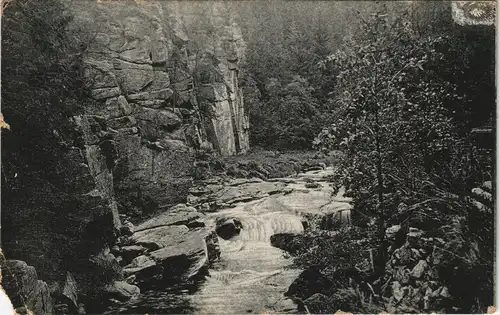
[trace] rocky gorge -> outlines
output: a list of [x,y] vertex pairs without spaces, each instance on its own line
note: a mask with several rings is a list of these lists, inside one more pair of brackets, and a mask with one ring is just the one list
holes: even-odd
[[[131,270],[140,279],[140,274],[150,272],[152,261],[150,256],[128,261],[129,257],[146,249],[161,261],[178,258],[179,254],[170,253],[168,234],[191,241],[185,246],[201,257],[192,265],[192,276],[205,262],[202,258],[207,251],[206,239],[210,239],[210,234],[196,228],[198,223],[187,223],[182,214],[194,209],[174,210],[164,225],[152,228],[140,224],[134,234],[134,243],[121,258],[131,266],[122,272],[121,262],[115,259],[113,247],[120,236],[126,236],[133,232],[123,216],[131,217],[135,223],[152,214],[163,212],[186,199],[192,180],[191,174],[196,150],[212,150],[223,156],[245,153],[248,149],[248,120],[244,110],[242,92],[239,86],[239,68],[244,59],[245,45],[240,29],[224,11],[224,5],[215,6],[208,23],[215,29],[207,41],[200,40],[205,34],[192,34],[194,41],[188,37],[185,26],[197,19],[196,12],[181,2],[150,1],[142,3],[131,1],[64,1],[65,10],[73,17],[68,27],[83,39],[82,72],[85,86],[93,100],[92,105],[60,124],[65,126],[52,131],[58,142],[55,154],[60,158],[52,173],[57,180],[49,183],[22,172],[22,165],[9,168],[9,186],[15,191],[33,182],[32,191],[24,200],[16,199],[9,203],[3,198],[1,204],[14,210],[1,213],[5,231],[1,244],[7,256],[19,259],[2,265],[6,271],[9,264],[22,267],[12,269],[13,273],[22,278],[29,274],[37,282],[34,270],[50,284],[38,287],[45,297],[53,295],[56,311],[82,312],[80,302],[92,301],[101,294],[120,300],[138,294],[138,288],[126,284],[124,276]],[[40,290],[29,290],[23,306],[36,309],[41,314],[54,312],[53,306],[39,308],[31,296]],[[5,288],[10,294],[18,289]],[[33,226],[25,222],[37,221]],[[140,263],[141,270],[133,266]],[[151,238],[160,237],[152,243]]]
[[[190,6],[177,2],[64,1],[73,18],[69,26],[85,39],[86,48],[83,57],[83,79],[94,102],[81,113],[69,118],[64,130],[53,130],[58,142],[57,153],[61,158],[54,171],[58,180],[50,185],[45,183],[26,199],[8,205],[17,211],[3,213],[3,223],[10,230],[1,241],[8,260],[2,259],[3,285],[18,310],[38,314],[99,312],[116,310],[129,302],[131,308],[152,309],[144,301],[177,287],[200,282],[206,274],[217,273],[214,268],[234,245],[234,241],[217,236],[221,218],[235,219],[243,233],[254,233],[249,239],[257,242],[254,255],[269,254],[281,262],[267,272],[289,275],[278,279],[283,289],[292,274],[281,270],[287,263],[281,257],[281,251],[270,246],[268,239],[274,232],[301,231],[300,211],[310,207],[294,193],[305,194],[311,189],[310,183],[288,179],[266,179],[273,174],[261,167],[245,165],[234,180],[212,178],[193,186],[192,174],[197,152],[207,150],[225,157],[249,151],[248,127],[239,80],[239,68],[244,61],[245,43],[240,30],[223,4],[214,6],[207,23],[213,31],[209,34],[187,33],[186,26],[197,21],[199,14]],[[276,210],[279,214],[270,226],[259,218],[255,221],[235,218],[231,212],[246,206],[267,208],[271,217]],[[311,191],[309,199],[317,204],[316,211],[330,202],[328,192]],[[296,163],[277,172],[283,176],[311,169],[311,165]],[[241,260],[235,270],[222,271],[220,279],[237,272],[244,277],[261,271],[246,272]],[[22,187],[33,178],[18,176],[13,167],[10,185]],[[207,310],[206,297],[199,295],[192,304]],[[297,209],[283,211],[289,202],[295,202]],[[272,285],[269,292],[279,295]],[[36,225],[24,223],[35,219]],[[259,276],[265,280],[269,275],[265,273]],[[272,307],[264,302],[260,308]],[[173,296],[182,301],[177,291]],[[325,164],[315,167],[322,170]]]
[[[332,215],[336,221],[345,223],[350,210],[349,199],[341,196],[332,197],[331,188],[324,178],[330,170],[320,170],[301,173],[297,177],[277,178],[267,182],[257,178],[243,179],[214,178],[200,182],[191,189],[187,204],[180,204],[159,215],[132,228],[130,234],[121,238],[111,251],[120,262],[127,282],[140,288],[141,294],[125,303],[119,302],[109,307],[109,312],[119,311],[124,313],[148,311],[164,313],[193,311],[197,313],[252,313],[271,312],[282,313],[297,312],[297,304],[283,295],[301,271],[290,267],[292,261],[286,258],[283,251],[270,245],[271,236],[278,233],[301,233],[307,225],[306,215],[327,216]],[[205,205],[213,202],[218,205],[217,209]],[[307,188],[312,182],[316,183],[315,188]]]
[[495,37],[490,29],[475,30],[449,25],[449,3],[419,2],[319,2],[314,8],[304,1],[238,1],[224,2],[137,0],[3,0],[2,15],[2,112],[0,116],[2,143],[2,249],[0,257],[1,283],[18,314],[221,313],[334,313],[340,310],[356,313],[480,313],[493,303],[495,179],[493,132],[493,63],[491,44]]

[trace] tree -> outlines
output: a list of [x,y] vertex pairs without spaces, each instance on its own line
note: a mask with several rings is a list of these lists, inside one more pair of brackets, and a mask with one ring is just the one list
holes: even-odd
[[355,198],[356,208],[376,215],[378,220],[380,248],[378,257],[377,272],[383,274],[386,250],[384,245],[385,223],[402,200],[409,202],[419,200],[426,190],[426,182],[443,177],[440,168],[456,154],[459,138],[448,108],[450,103],[464,103],[464,96],[459,93],[456,85],[441,76],[441,66],[448,56],[439,48],[450,40],[443,36],[419,36],[405,13],[394,19],[389,18],[383,6],[362,25],[361,31],[348,40],[341,50],[325,60],[325,66],[331,68],[336,77],[336,94],[333,100],[336,107],[335,122],[329,127],[323,130],[315,142],[315,146],[327,150],[336,149],[345,153],[335,175],[337,188],[344,185]]
[[283,85],[279,80],[273,80],[273,84],[268,85],[267,89],[270,93],[269,98],[262,102],[252,102],[253,107],[250,111],[250,119],[255,130],[251,135],[252,143],[270,147],[274,147],[282,149],[310,149],[315,136],[320,130],[322,123],[322,117],[319,105],[311,93],[311,88],[306,80],[296,75],[290,83]]

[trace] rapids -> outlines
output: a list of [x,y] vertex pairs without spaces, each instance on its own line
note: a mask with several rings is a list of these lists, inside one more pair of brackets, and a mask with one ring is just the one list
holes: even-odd
[[[324,170],[302,173],[297,176],[267,181],[235,180],[217,193],[217,198],[224,200],[248,200],[250,201],[232,203],[230,207],[221,209],[213,213],[207,213],[204,220],[207,227],[215,229],[215,223],[218,218],[236,218],[243,224],[240,234],[228,240],[219,238],[220,258],[202,278],[165,288],[151,289],[142,291],[139,299],[109,311],[109,313],[136,313],[177,314],[181,313],[202,314],[297,313],[297,305],[292,301],[283,295],[301,271],[291,267],[292,261],[284,251],[270,245],[270,238],[273,234],[289,232],[294,234],[303,232],[303,215],[309,213],[321,215],[334,214],[344,222],[348,223],[350,219],[351,199],[343,197],[343,191],[333,197],[333,190],[323,178],[332,172],[331,167]],[[306,188],[306,183],[318,183],[317,188]]]
[[[284,297],[284,293],[301,271],[290,267],[292,262],[282,250],[271,246],[270,238],[273,234],[289,232],[294,233],[303,233],[302,214],[307,213],[323,214],[338,212],[343,222],[350,221],[350,199],[343,197],[341,192],[336,196],[332,196],[332,188],[322,179],[331,172],[331,168],[299,174],[293,181],[286,179],[287,187],[292,188],[291,192],[273,195],[254,201],[238,203],[235,207],[221,210],[215,213],[211,213],[209,217],[213,225],[217,218],[225,217],[239,219],[243,226],[240,234],[228,240],[219,239],[221,253],[220,262],[213,266],[199,290],[189,297],[196,314],[234,314],[257,313],[297,313],[297,305],[292,301]],[[321,188],[306,188],[305,184],[312,181],[319,183]]]

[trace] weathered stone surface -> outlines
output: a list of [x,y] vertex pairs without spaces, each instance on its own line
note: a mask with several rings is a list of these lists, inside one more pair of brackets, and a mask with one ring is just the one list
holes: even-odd
[[151,64],[152,62],[150,55],[151,40],[150,40],[149,36],[145,36],[142,40],[138,40],[127,43],[126,50],[119,53],[119,58],[127,62],[138,64]]
[[140,289],[137,286],[129,284],[124,281],[114,281],[112,284],[108,285],[103,288],[102,293],[104,298],[110,298],[115,299],[119,301],[127,301],[131,299],[135,299],[139,297],[140,293]]
[[125,276],[129,276],[147,268],[151,267],[156,265],[155,261],[148,256],[144,255],[142,255],[134,258],[130,264],[125,267],[123,271],[124,271]]
[[169,88],[164,88],[159,90],[153,91],[144,92],[133,94],[128,95],[128,99],[130,100],[137,101],[158,100],[166,100],[170,99],[173,94],[173,91]]
[[143,108],[137,111],[136,116],[137,120],[139,120],[141,124],[145,125],[146,123],[153,128],[162,128],[171,129],[176,128],[180,126],[182,122],[181,118],[173,112],[169,110],[158,110],[147,108]]
[[118,252],[123,255],[125,254],[129,254],[133,255],[138,256],[147,250],[148,249],[144,247],[139,245],[127,245],[129,246],[124,246],[120,248],[119,248]]
[[122,117],[116,118],[108,120],[107,123],[110,128],[117,129],[121,129],[134,127],[137,123],[136,119],[132,116],[124,116]]
[[96,114],[97,114],[105,118],[106,120],[114,118],[118,118],[124,116],[130,115],[133,110],[133,105],[129,104],[124,96],[120,96],[118,97],[110,98],[106,100],[104,104],[100,108],[96,109]]
[[8,260],[2,259],[0,266],[2,275],[2,287],[10,298],[10,300],[15,308],[25,307],[35,314],[48,315],[54,314],[54,308],[48,285],[44,281],[38,280],[37,274],[35,268],[32,266],[28,266],[24,261],[14,260]]
[[96,60],[92,58],[88,58],[84,60],[85,69],[84,67],[84,77],[86,81],[87,86],[95,89],[102,88],[110,88],[117,87],[118,83],[115,75],[113,71],[113,64],[105,60]]
[[157,109],[161,108],[166,107],[166,103],[165,100],[146,100],[144,101],[135,101],[138,105],[151,108]]
[[77,283],[75,279],[71,273],[67,271],[64,287],[62,293],[62,295],[69,299],[75,308],[78,308],[78,292]]
[[190,147],[184,142],[180,140],[176,139],[160,139],[160,144],[165,150],[169,151],[190,152],[192,151],[192,148]]
[[[124,268],[125,275],[135,275],[138,283],[143,283],[154,282],[163,279],[188,278],[195,276],[212,260],[212,256],[217,253],[208,252],[216,249],[211,242],[211,233],[204,229],[189,230],[185,225],[174,225],[172,226],[162,226],[137,232],[133,235],[132,240],[135,244],[139,244],[150,249],[148,253],[134,258],[131,263]],[[210,247],[206,246],[210,243]]]
[[184,234],[189,231],[188,227],[184,225],[178,225],[176,226],[161,226],[147,229],[139,231],[134,234],[131,239],[133,243],[147,248],[151,250],[156,250],[168,246],[172,242],[176,243],[174,239],[180,237]]
[[153,67],[151,65],[134,63],[121,60],[115,60],[113,65],[114,65],[116,75],[119,83],[123,91],[129,94],[136,93],[140,91],[146,86],[152,82],[155,76],[154,75]]
[[134,225],[130,222],[126,222],[128,223],[123,224],[121,228],[120,229],[121,234],[127,236],[129,236],[133,234],[136,229]]
[[[114,185],[118,195],[124,204],[130,203],[126,199],[132,200],[141,212],[151,205],[151,200],[159,207],[168,206],[183,201],[187,193],[187,189],[191,181],[187,175],[192,164],[193,156],[193,152],[182,150],[167,150],[151,146],[144,142],[139,135],[123,135],[118,138],[119,145],[118,148],[118,156],[128,157],[118,161],[119,168],[114,172],[121,180]],[[130,211],[130,207],[127,207],[126,211]],[[138,198],[143,198],[138,200],[142,203],[137,203]]]
[[200,220],[204,216],[195,209],[195,208],[187,206],[183,204],[179,204],[167,210],[161,214],[153,218],[142,223],[136,227],[136,232],[137,232],[163,226],[178,225],[183,225],[188,226]]
[[200,191],[200,188],[190,190],[190,193],[201,196],[198,202],[210,202],[215,201],[222,204],[233,204],[238,202],[254,200],[278,193],[283,192],[285,188],[285,184],[277,182],[272,183],[270,182],[249,182],[236,186],[230,186],[222,187],[218,185],[208,185]]
[[154,73],[154,79],[152,83],[147,89],[147,91],[150,91],[163,90],[169,87],[170,85],[170,78],[168,72],[164,71],[159,71],[155,70]]
[[212,84],[205,84],[200,86],[199,89],[198,96],[208,100],[220,102],[228,99],[227,89],[224,83],[216,83]]
[[134,258],[135,258],[145,253],[148,249],[145,247],[138,245],[129,245],[121,247],[120,247],[116,254],[123,258],[122,264],[130,264]]
[[99,100],[114,97],[119,96],[121,92],[119,87],[113,87],[111,88],[99,88],[93,89],[91,90],[91,94],[94,99]]

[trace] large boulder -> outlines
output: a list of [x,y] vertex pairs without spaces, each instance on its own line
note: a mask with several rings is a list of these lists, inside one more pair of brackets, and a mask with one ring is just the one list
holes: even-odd
[[129,284],[124,281],[115,281],[110,284],[105,286],[102,290],[103,297],[120,301],[126,301],[138,298],[140,294],[140,290],[137,286]]
[[130,263],[134,258],[141,255],[147,251],[147,248],[144,247],[139,245],[128,245],[126,246],[120,247],[117,252],[126,264]]
[[160,226],[147,229],[139,231],[133,234],[131,238],[132,243],[138,245],[142,246],[154,251],[155,250],[168,246],[172,243],[176,243],[177,239],[183,237],[185,233],[189,232],[189,228],[184,225],[177,225],[173,226]]
[[160,285],[166,281],[179,280],[192,278],[205,270],[209,263],[217,253],[211,252],[219,249],[214,244],[212,233],[203,228],[197,228],[191,231],[186,225],[169,225],[167,226],[161,226],[136,232],[131,238],[132,243],[149,249],[149,251],[141,255],[134,258],[131,263],[124,267],[124,272],[125,276],[135,275],[137,283],[141,285],[147,285],[151,284]]
[[222,218],[218,220],[217,219],[216,227],[216,231],[217,235],[226,240],[227,240],[235,236],[240,234],[240,232],[243,227],[242,223],[238,219],[232,218]]
[[72,306],[76,309],[78,308],[78,292],[77,283],[75,279],[71,273],[67,271],[65,283],[62,292],[62,296],[63,296],[68,300],[71,302]]
[[270,239],[271,245],[286,251],[292,254],[299,252],[300,250],[304,248],[304,236],[298,234],[288,233],[279,233],[271,236]]
[[334,284],[328,279],[320,272],[313,267],[309,267],[308,269],[304,270],[294,282],[290,286],[284,296],[299,298],[304,300],[308,298],[317,293],[328,294],[332,288]]

